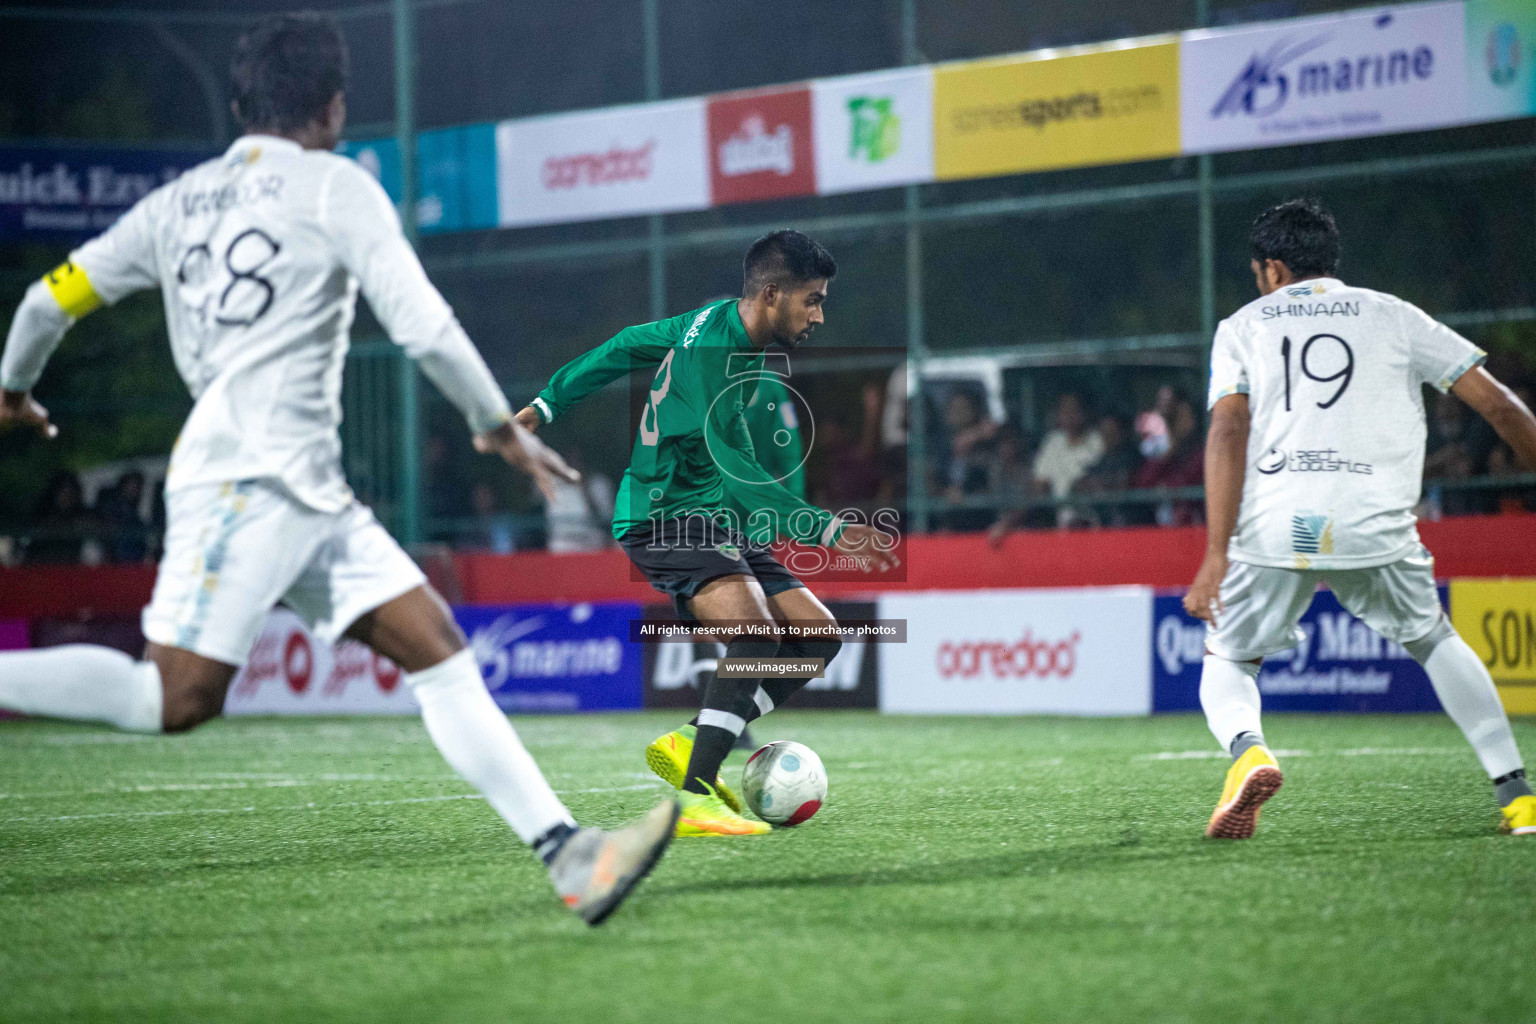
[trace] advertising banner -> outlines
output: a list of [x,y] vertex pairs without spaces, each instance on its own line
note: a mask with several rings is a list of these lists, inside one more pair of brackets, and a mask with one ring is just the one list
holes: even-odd
[[1471,0],[1465,5],[1467,93],[1469,119],[1477,121],[1519,118],[1536,114],[1536,5],[1527,0]]
[[[423,233],[493,228],[497,226],[495,126],[488,123],[421,132],[417,138],[419,181],[417,225]],[[401,170],[398,146],[394,138],[345,142],[340,151],[356,160],[380,182],[397,206],[401,200]]]
[[1056,51],[942,66],[934,70],[935,171],[940,180],[991,176],[1068,167],[1152,159],[1179,153],[1179,50],[1174,41],[1142,45],[1075,49],[1063,57]]
[[792,88],[714,96],[708,100],[708,142],[711,195],[715,205],[814,194],[816,190],[815,148],[811,130],[811,93],[807,87]]
[[0,650],[18,650],[25,649],[30,646],[28,621],[24,619],[0,619]]
[[509,227],[698,209],[711,205],[705,151],[705,100],[688,99],[500,122],[494,129],[500,226]]
[[819,80],[811,84],[817,192],[824,194],[905,185],[933,180],[933,71],[929,66]]
[[455,616],[469,637],[488,687],[498,704],[507,712],[556,713],[639,709],[641,705],[641,651],[628,641],[630,622],[641,615],[638,602],[456,607]]
[[1514,714],[1536,714],[1536,579],[1508,579],[1504,580],[1455,580],[1450,586],[1452,624],[1490,670],[1507,712]]
[[362,645],[349,640],[333,647],[313,635],[298,616],[282,607],[271,612],[245,666],[236,675],[226,696],[225,715],[254,714],[301,715],[309,714],[414,714],[419,710],[398,666]]
[[1341,16],[1290,20],[1247,28],[1184,33],[1181,40],[1182,145],[1186,152],[1207,152],[1265,147],[1441,127],[1467,121],[1466,18],[1460,2],[1362,10]]
[[[644,707],[649,708],[684,708],[696,710],[700,707],[703,687],[715,670],[717,659],[724,656],[724,646],[716,642],[666,642],[644,643]],[[874,708],[878,707],[880,661],[874,645],[862,640],[846,641],[821,678],[812,678],[785,706],[806,709],[853,708]],[[876,605],[872,602],[831,601],[826,604],[833,615],[843,622],[875,619]],[[646,606],[645,619],[652,621],[675,621],[676,615],[670,605]]]
[[109,227],[119,216],[150,192],[213,155],[210,151],[175,149],[46,149],[0,146],[0,241],[84,241]]
[[879,618],[907,620],[907,644],[880,645],[881,710],[890,712],[936,714],[1009,714],[1146,715],[1152,708],[1150,669],[1143,653],[1150,643],[1152,591],[1144,586],[1073,590],[1017,590],[894,594],[880,598]]
[[[1319,591],[1299,624],[1306,637],[1297,647],[1266,658],[1257,681],[1266,711],[1341,712],[1413,712],[1441,710],[1426,673],[1401,645],[1387,641],[1342,607],[1330,591]],[[1183,611],[1181,595],[1161,595],[1155,598],[1152,667],[1155,712],[1198,710],[1206,625]]]

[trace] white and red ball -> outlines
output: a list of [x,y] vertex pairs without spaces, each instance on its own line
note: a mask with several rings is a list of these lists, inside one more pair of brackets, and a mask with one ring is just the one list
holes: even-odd
[[828,788],[826,771],[818,755],[808,747],[794,741],[774,741],[760,748],[752,754],[744,767],[742,785],[746,801],[753,812],[770,824],[783,827],[799,825],[814,815],[826,799]]

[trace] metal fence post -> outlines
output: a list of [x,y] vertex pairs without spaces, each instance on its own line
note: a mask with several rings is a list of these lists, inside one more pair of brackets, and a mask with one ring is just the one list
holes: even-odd
[[[664,218],[659,214],[653,214],[648,217],[649,251],[650,316],[653,321],[664,319],[667,314],[666,281],[666,244]],[[660,33],[659,24],[659,0],[642,0],[645,85],[645,98],[649,101],[659,100],[661,96]]]
[[[926,406],[922,375],[926,356],[921,226],[919,218],[921,199],[919,185],[910,185],[905,187],[904,206],[907,316],[906,331],[910,379],[908,390],[913,396],[909,411],[908,436],[908,494],[913,532],[926,532],[929,528],[929,497],[927,481]],[[910,66],[922,62],[917,42],[917,0],[902,0],[903,63]]]
[[[406,237],[415,245],[418,234],[416,209],[417,185],[416,134],[414,105],[416,60],[415,26],[411,0],[393,0],[396,123],[395,130],[401,165],[401,216]],[[398,362],[398,382],[400,397],[398,427],[399,447],[399,492],[395,527],[401,544],[410,545],[421,541],[420,416],[417,372],[414,362],[401,353]]]

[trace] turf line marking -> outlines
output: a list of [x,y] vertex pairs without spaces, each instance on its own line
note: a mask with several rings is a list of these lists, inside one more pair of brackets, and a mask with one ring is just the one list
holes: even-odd
[[[1276,757],[1323,757],[1338,756],[1347,757],[1370,756],[1448,756],[1462,753],[1461,747],[1419,747],[1385,748],[1364,747],[1319,751],[1300,749],[1282,749],[1273,751]],[[1226,752],[1206,750],[1194,750],[1136,755],[1131,760],[1173,761],[1178,760],[1230,759],[1230,755]]]

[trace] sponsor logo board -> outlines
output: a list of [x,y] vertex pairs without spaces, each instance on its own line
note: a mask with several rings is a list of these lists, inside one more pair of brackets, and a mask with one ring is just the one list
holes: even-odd
[[1474,121],[1525,117],[1536,113],[1536,7],[1527,0],[1471,0],[1465,5],[1467,97],[1469,115]]
[[712,202],[719,204],[809,195],[816,191],[816,160],[811,129],[811,91],[806,86],[757,92],[728,94],[708,99],[708,153]]
[[1450,584],[1450,604],[1453,625],[1489,669],[1507,711],[1513,714],[1536,714],[1536,579],[1506,579],[1502,580],[1456,580]]
[[705,150],[705,100],[690,99],[499,122],[494,128],[500,227],[509,227],[698,209],[711,205]]
[[418,708],[398,666],[355,641],[345,641],[333,647],[310,632],[299,617],[283,607],[271,611],[246,663],[236,675],[227,694],[224,712],[229,715],[248,714],[304,715],[309,714],[413,714]]
[[641,615],[636,602],[502,606],[462,606],[455,609],[455,617],[468,636],[490,692],[504,710],[511,712],[556,713],[637,709],[641,707],[640,651],[628,641],[630,623]]
[[[492,228],[497,225],[495,126],[489,123],[425,131],[417,135],[419,190],[416,215],[419,229],[424,233]],[[393,137],[343,142],[340,151],[355,160],[382,184],[390,198],[398,205],[402,199],[402,175],[398,143]]]
[[[1333,593],[1320,590],[1299,624],[1305,638],[1295,647],[1265,659],[1258,682],[1266,711],[1347,712],[1410,712],[1439,710],[1440,706],[1425,673],[1404,648],[1381,637],[1340,605]],[[1199,710],[1199,689],[1207,627],[1182,609],[1182,595],[1160,595],[1155,599],[1152,638],[1153,709],[1158,712]]]
[[1119,48],[1087,48],[1062,56],[1028,55],[943,66],[934,69],[934,159],[936,175],[941,180],[1002,175],[1056,168],[1152,159],[1179,152],[1179,53],[1177,43],[1171,41]]
[[811,85],[817,191],[826,194],[903,185],[933,180],[933,70],[928,67],[817,80]]
[[89,238],[111,226],[132,205],[158,187],[213,155],[206,151],[141,149],[47,149],[0,146],[0,240],[74,241]]
[[1182,148],[1187,152],[1207,152],[1275,146],[1440,127],[1467,121],[1466,18],[1459,2],[1370,9],[1336,17],[1298,19],[1246,28],[1184,33],[1180,40]]
[[1073,590],[934,592],[889,595],[880,599],[880,618],[907,620],[907,644],[880,645],[882,711],[939,714],[1021,714],[1142,715],[1151,711],[1151,681],[1144,654],[1150,642],[1152,590],[1143,586]]
[[[644,659],[644,707],[699,709],[703,690],[725,650],[724,646],[713,642],[668,641],[642,644]],[[862,640],[846,641],[821,678],[813,678],[785,704],[791,708],[873,708],[878,707],[880,659],[875,645]],[[842,622],[875,618],[875,603],[832,601],[827,608]],[[677,620],[670,605],[653,605],[645,607],[645,620],[657,622]]]

